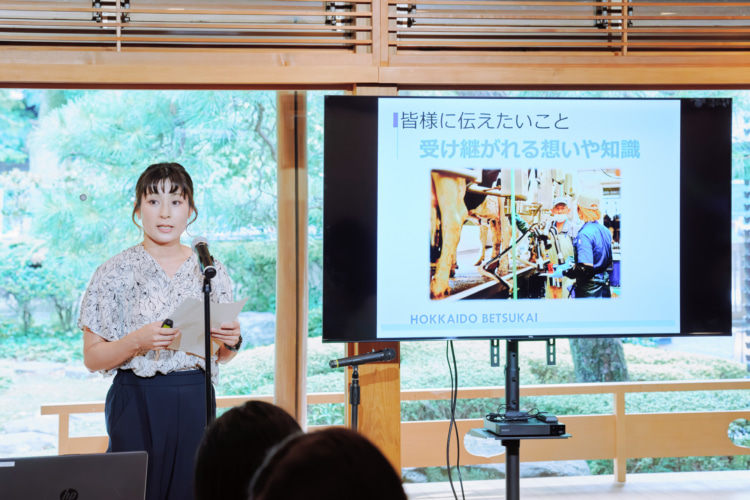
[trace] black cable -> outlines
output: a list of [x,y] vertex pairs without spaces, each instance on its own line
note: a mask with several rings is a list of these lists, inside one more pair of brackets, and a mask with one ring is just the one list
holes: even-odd
[[453,370],[455,374],[455,381],[452,402],[452,408],[451,415],[456,435],[457,443],[457,458],[456,467],[463,500],[465,500],[465,495],[460,467],[460,440],[455,415],[457,403],[458,389],[458,376],[456,358],[454,348],[453,341],[449,341],[453,362]]
[[[446,345],[446,358],[449,370],[451,382],[451,391],[450,416],[448,437],[446,454],[446,458],[448,477],[455,500],[459,500],[452,480],[450,461],[450,445],[452,432],[455,428],[457,443],[457,464],[456,464],[463,500],[465,500],[465,496],[460,469],[460,442],[455,415],[458,387],[458,381],[455,354],[452,341],[448,341]],[[451,367],[451,360],[449,354],[449,348],[453,355],[453,367]]]
[[503,411],[507,409],[507,405],[499,405],[497,413],[490,413],[486,415],[487,420],[494,422],[502,422],[525,421],[532,419],[538,419],[543,421],[544,417],[548,416],[548,412],[540,411],[536,407],[526,411],[522,412],[515,416],[508,418]]
[[449,424],[448,436],[447,440],[446,459],[447,469],[449,482],[455,499],[458,500],[457,494],[453,484],[451,472],[450,459],[450,449],[451,435],[453,428],[453,417],[452,394],[454,383],[452,368],[450,362],[449,352],[450,340],[446,344],[446,358],[448,365],[450,375],[451,383],[451,418]]

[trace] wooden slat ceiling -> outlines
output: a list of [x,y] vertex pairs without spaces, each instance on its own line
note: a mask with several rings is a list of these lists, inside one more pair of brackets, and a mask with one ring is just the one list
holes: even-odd
[[[344,2],[324,2],[313,0],[224,0],[216,2],[188,0],[114,0],[0,1],[0,48],[27,48],[49,50],[105,50],[118,51],[203,50],[268,52],[373,53],[373,43],[380,43],[385,55],[504,55],[549,53],[563,55],[612,55],[687,54],[725,52],[750,53],[750,3],[722,1],[609,1],[603,2],[568,0],[426,0],[403,4],[396,0],[352,0]],[[373,14],[374,10],[384,13],[382,17]]]
[[405,4],[389,0],[389,46],[399,54],[412,54],[423,52],[490,54],[535,53],[625,55],[632,54],[731,51],[750,51],[750,3],[717,1],[607,1],[603,2],[566,0],[488,1],[425,0],[412,4]]
[[370,0],[355,0],[344,2],[324,2],[312,0],[266,0],[203,2],[193,1],[123,0],[103,1],[81,0],[51,1],[0,1],[0,46],[89,50],[135,50],[204,49],[219,50],[223,49],[337,51],[360,52],[362,47],[368,48],[372,45]]

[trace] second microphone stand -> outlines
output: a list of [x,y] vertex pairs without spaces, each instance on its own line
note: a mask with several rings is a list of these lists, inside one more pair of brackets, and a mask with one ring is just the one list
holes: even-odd
[[333,369],[344,367],[351,366],[353,370],[349,387],[349,403],[351,406],[351,430],[358,431],[358,407],[360,404],[360,391],[358,367],[362,364],[381,361],[390,361],[397,357],[396,351],[392,348],[387,348],[380,351],[344,358],[329,361],[329,366]]
[[360,390],[358,369],[358,365],[354,365],[351,380],[349,387],[350,392],[349,402],[351,406],[351,429],[356,432],[358,429],[358,407],[360,403]]

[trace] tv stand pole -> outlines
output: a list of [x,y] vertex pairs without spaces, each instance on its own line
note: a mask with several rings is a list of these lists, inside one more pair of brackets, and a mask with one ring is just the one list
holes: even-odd
[[[506,349],[505,384],[506,417],[512,417],[520,414],[520,389],[518,355],[518,340],[506,340]],[[501,444],[506,448],[505,462],[506,466],[506,500],[520,500],[520,439],[501,440]]]
[[[540,434],[534,433],[528,435],[517,431],[513,435],[503,436],[502,423],[513,422],[514,426],[522,428],[526,425],[539,429],[539,424],[535,418],[528,418],[528,412],[520,412],[520,383],[518,355],[519,340],[506,340],[505,391],[505,412],[499,422],[488,413],[482,429],[473,429],[469,432],[473,438],[487,439],[500,442],[505,449],[505,500],[520,500],[520,443],[522,439],[567,439],[571,436],[558,427],[555,434],[549,429],[550,435],[544,433]],[[495,368],[500,365],[499,359],[500,355],[499,340],[492,340],[491,345],[491,363]],[[547,360],[549,364],[554,364],[554,342],[548,340]],[[546,426],[554,424],[545,421]],[[494,424],[488,426],[488,420]]]

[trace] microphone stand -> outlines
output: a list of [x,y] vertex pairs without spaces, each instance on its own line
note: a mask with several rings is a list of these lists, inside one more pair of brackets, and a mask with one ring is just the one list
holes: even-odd
[[210,297],[211,289],[210,278],[204,274],[203,288],[204,298],[204,323],[205,327],[204,334],[205,360],[205,387],[206,429],[215,418],[215,410],[213,406],[211,372],[211,347],[210,324]]
[[358,431],[358,407],[360,404],[360,390],[358,369],[359,365],[371,362],[389,361],[395,358],[397,353],[392,349],[388,348],[381,351],[353,357],[329,361],[329,366],[333,369],[341,367],[352,366],[353,370],[349,387],[349,403],[351,406],[351,422],[350,429],[356,432]]
[[356,432],[358,431],[358,407],[360,403],[360,389],[359,382],[358,365],[353,365],[353,371],[350,386],[349,384],[350,393],[351,417],[351,429]]

